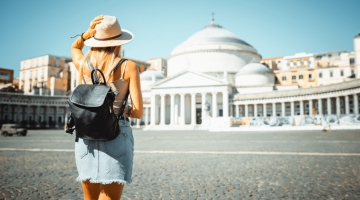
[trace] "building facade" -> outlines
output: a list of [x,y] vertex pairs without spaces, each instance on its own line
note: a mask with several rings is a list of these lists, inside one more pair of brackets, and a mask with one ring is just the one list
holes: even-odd
[[0,68],[0,84],[4,84],[13,83],[14,77],[14,70],[8,69]]
[[70,58],[54,56],[50,55],[41,56],[24,60],[20,62],[20,68],[19,87],[25,94],[34,95],[66,95],[70,88],[70,80],[71,76],[68,62],[72,62]]

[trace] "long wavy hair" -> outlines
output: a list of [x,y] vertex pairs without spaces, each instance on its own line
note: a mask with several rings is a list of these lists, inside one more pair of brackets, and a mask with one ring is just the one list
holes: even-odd
[[[111,47],[91,47],[84,59],[81,63],[79,71],[79,75],[78,79],[80,84],[82,83],[84,72],[84,68],[88,68],[86,60],[90,59],[91,64],[96,68],[100,69],[103,73],[105,77],[106,80],[109,80],[110,76],[111,76],[113,71],[111,70],[115,67],[114,65],[118,63],[114,63],[114,62],[116,58],[121,56],[120,54],[121,50],[121,46],[113,46]],[[102,77],[98,71],[98,76],[101,81]]]

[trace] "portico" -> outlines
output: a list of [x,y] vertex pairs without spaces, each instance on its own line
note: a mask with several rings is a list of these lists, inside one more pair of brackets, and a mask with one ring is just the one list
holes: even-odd
[[[152,86],[151,93],[151,109],[150,120],[151,126],[165,126],[169,125],[174,126],[191,126],[193,127],[199,125],[204,117],[208,117],[229,116],[229,84],[225,81],[216,78],[202,73],[189,71],[184,71],[161,81]],[[210,105],[210,109],[207,111],[204,107],[206,102]]]

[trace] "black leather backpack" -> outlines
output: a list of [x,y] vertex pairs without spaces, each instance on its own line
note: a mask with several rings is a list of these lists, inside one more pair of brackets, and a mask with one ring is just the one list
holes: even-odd
[[[114,114],[113,103],[118,92],[116,91],[112,91],[110,87],[106,85],[106,81],[104,75],[101,70],[93,68],[89,60],[86,62],[91,71],[92,84],[83,84],[77,86],[69,97],[68,102],[71,113],[68,121],[72,120],[76,130],[76,142],[78,138],[80,138],[88,140],[107,141],[115,139],[120,133],[120,128],[118,124],[118,121],[124,110],[129,93],[127,93],[117,116]],[[121,59],[114,69],[114,71],[127,59]],[[100,82],[96,72],[99,71],[104,82]],[[71,128],[73,125],[67,125]]]

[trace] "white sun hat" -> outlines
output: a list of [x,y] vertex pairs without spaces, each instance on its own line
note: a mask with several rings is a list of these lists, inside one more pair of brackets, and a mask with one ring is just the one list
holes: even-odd
[[94,36],[84,42],[86,46],[94,47],[98,47],[119,46],[128,43],[134,38],[133,34],[129,31],[124,29],[121,29],[120,25],[115,16],[109,16],[105,15],[103,19],[102,18],[101,23],[97,24],[95,27],[96,32]]

